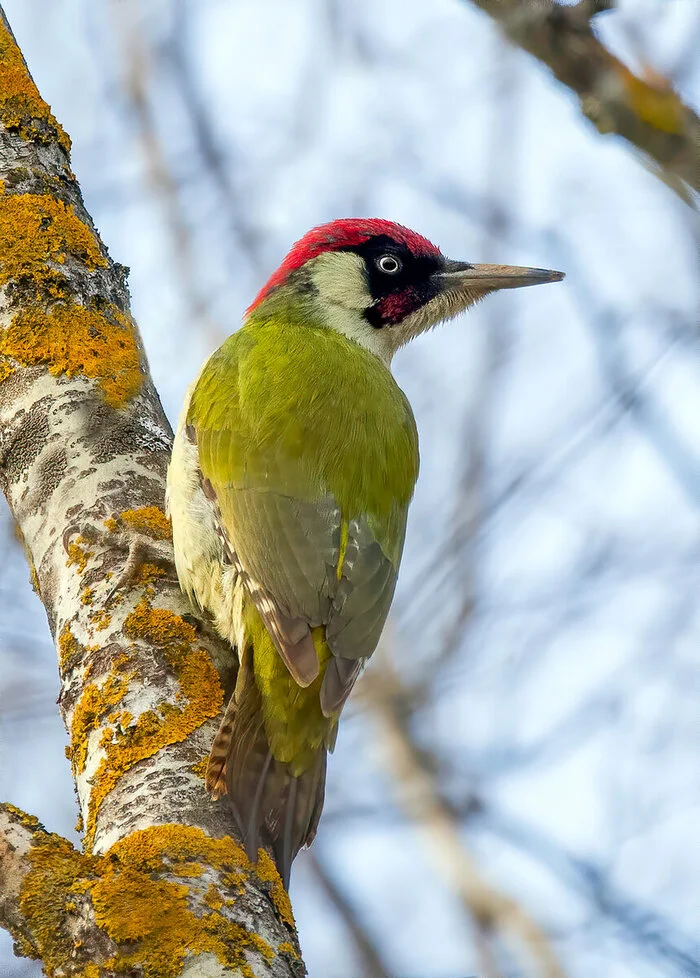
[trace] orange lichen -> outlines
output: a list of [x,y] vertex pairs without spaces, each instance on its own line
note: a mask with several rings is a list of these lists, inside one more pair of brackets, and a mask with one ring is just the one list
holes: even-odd
[[279,943],[278,950],[278,954],[283,955],[287,955],[296,960],[300,960],[300,955],[298,951],[291,942],[287,941]]
[[[222,965],[252,975],[246,956],[251,951],[273,961],[274,951],[263,937],[226,918],[226,913],[237,901],[229,898],[228,879],[253,881],[260,876],[242,849],[231,837],[212,838],[196,827],[170,824],[139,830],[119,841],[102,858],[80,854],[63,838],[45,833],[39,823],[20,813],[37,835],[28,855],[32,867],[22,883],[19,905],[32,934],[32,945],[22,946],[23,954],[41,957],[47,974],[60,973],[70,961],[73,972],[81,957],[90,953],[87,946],[75,937],[75,917],[91,916],[86,903],[91,903],[95,921],[114,946],[108,961],[89,957],[90,964],[119,972],[136,971],[145,978],[176,978],[188,956],[213,953]],[[299,959],[297,947],[289,939],[278,945],[277,952]],[[216,882],[199,882],[204,872],[216,872]]]
[[112,618],[111,614],[103,609],[98,609],[90,613],[89,618],[95,629],[95,631],[103,631],[110,626]]
[[200,761],[193,765],[190,769],[195,775],[203,780],[205,780],[208,763],[208,755],[205,755]]
[[61,970],[75,952],[74,942],[69,932],[69,914],[74,914],[77,900],[87,889],[86,875],[90,873],[94,864],[92,860],[75,850],[69,842],[59,836],[42,832],[29,850],[29,858],[32,868],[24,878],[20,893],[20,909],[25,920],[30,924],[32,941],[35,951],[32,955],[41,959],[45,973],[51,975]]
[[0,19],[0,58],[3,80],[0,90],[0,119],[7,129],[17,131],[22,138],[48,144],[56,142],[69,155],[71,146],[70,139],[51,112],[50,106],[42,99],[30,75],[20,51],[6,25]]
[[90,848],[94,841],[98,813],[103,800],[113,789],[120,778],[138,762],[152,756],[165,746],[183,741],[208,719],[218,715],[222,707],[223,693],[217,672],[208,654],[196,644],[196,629],[170,610],[153,608],[149,600],[144,597],[124,622],[123,631],[126,637],[134,640],[145,639],[150,646],[159,649],[178,680],[181,706],[163,702],[160,709],[146,711],[115,740],[106,745],[106,754],[94,776],[86,827],[86,847]]
[[107,266],[107,260],[101,250],[95,234],[76,214],[72,207],[51,194],[7,194],[0,197],[0,285],[20,281],[35,288],[37,298],[50,299],[65,298],[65,275],[54,266],[63,266],[69,256],[78,259],[90,270]]
[[646,78],[640,79],[624,66],[618,65],[617,74],[625,89],[629,105],[636,116],[646,123],[661,131],[681,136],[686,132],[687,112],[680,98],[666,79],[650,71]]
[[[86,542],[82,536],[78,536],[75,542],[71,543],[67,546],[68,559],[66,562],[66,568],[73,565],[77,566],[78,573],[83,573],[87,565],[88,560],[95,554],[92,552],[83,550],[80,544]],[[0,336],[0,343],[3,341]]]
[[201,897],[214,912],[199,916],[191,910],[188,900],[193,890],[182,879],[192,880],[207,868],[222,869],[242,867],[254,873],[243,850],[230,838],[212,839],[199,829],[185,826],[165,825],[136,832],[115,844],[98,863],[99,878],[90,887],[97,922],[117,944],[130,944],[112,963],[119,970],[140,967],[145,977],[175,978],[180,972],[187,955],[213,953],[222,965],[250,973],[245,952],[254,950],[271,962],[274,952],[262,937],[223,917],[219,912],[226,904],[218,888],[212,883]]
[[128,689],[128,676],[109,676],[101,688],[92,682],[86,686],[75,708],[71,725],[71,758],[74,775],[84,771],[87,758],[88,744],[88,737],[91,731],[97,729],[111,707],[119,703]]
[[140,350],[132,320],[115,306],[102,301],[91,308],[72,302],[74,291],[62,269],[69,257],[77,261],[90,271],[106,267],[108,263],[95,234],[76,214],[72,207],[50,194],[23,194],[0,195],[0,285],[13,285],[8,292],[11,304],[16,294],[22,296],[22,307],[0,337],[0,354],[23,366],[46,364],[52,374],[80,375],[99,381],[109,405],[120,407],[141,389],[143,378]]
[[[119,520],[126,526],[141,534],[156,540],[165,540],[172,539],[172,524],[161,509],[156,506],[146,506],[135,509],[128,509],[119,514]],[[117,530],[119,525],[116,519],[107,519],[104,524],[112,531]]]
[[260,879],[269,884],[270,897],[279,916],[293,930],[295,926],[290,898],[283,884],[275,863],[265,850],[259,849],[258,853],[257,874]]
[[52,375],[82,376],[99,381],[108,404],[113,407],[123,406],[141,390],[143,378],[139,348],[132,320],[112,305],[106,305],[101,313],[80,305],[56,305],[48,313],[37,307],[21,310],[0,337],[0,353],[10,356],[22,366],[46,364]]
[[61,676],[77,667],[80,663],[86,650],[85,648],[72,634],[69,622],[66,622],[61,630],[57,642],[59,666]]

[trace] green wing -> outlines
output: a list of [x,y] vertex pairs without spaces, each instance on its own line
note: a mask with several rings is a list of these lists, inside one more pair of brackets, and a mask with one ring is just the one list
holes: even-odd
[[[244,580],[247,589],[291,674],[302,687],[311,684],[320,669],[310,630],[322,624],[333,656],[325,672],[320,703],[327,716],[340,710],[363,664],[377,645],[392,600],[403,543],[410,492],[386,493],[386,482],[392,473],[378,471],[375,475],[384,488],[378,506],[375,493],[362,493],[372,452],[362,450],[357,430],[337,440],[338,379],[331,390],[323,382],[334,366],[321,361],[328,356],[324,335],[312,361],[293,363],[297,375],[288,377],[290,359],[264,357],[264,344],[242,331],[230,338],[204,369],[193,395],[187,422],[199,449],[201,471],[218,514],[228,556]],[[402,409],[398,413],[399,427],[384,424],[385,452],[367,432],[374,456],[386,466],[401,439],[415,452],[415,430],[409,408],[392,379]],[[388,388],[382,374],[380,394]],[[304,367],[317,372],[304,378]],[[255,380],[263,375],[266,390]],[[279,404],[285,390],[287,403]]]

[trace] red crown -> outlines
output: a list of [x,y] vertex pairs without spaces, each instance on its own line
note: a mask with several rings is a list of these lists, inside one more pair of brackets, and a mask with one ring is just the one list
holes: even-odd
[[439,249],[425,237],[401,225],[381,219],[349,219],[336,220],[312,229],[294,244],[282,263],[262,288],[247,311],[249,313],[275,288],[283,283],[291,273],[312,259],[325,252],[358,246],[375,236],[384,235],[405,246],[415,255],[440,255]]

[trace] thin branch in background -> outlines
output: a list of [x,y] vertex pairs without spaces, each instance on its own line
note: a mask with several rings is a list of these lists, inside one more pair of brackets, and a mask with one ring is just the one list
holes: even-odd
[[138,0],[108,0],[120,42],[124,68],[123,83],[138,129],[138,136],[147,170],[147,177],[155,195],[160,202],[171,241],[173,256],[177,269],[177,276],[186,304],[189,318],[218,345],[224,334],[221,328],[211,320],[208,301],[197,282],[195,252],[191,232],[180,202],[177,182],[170,170],[149,100],[148,91],[151,76],[149,51],[143,33],[138,24]]
[[397,678],[390,668],[377,663],[361,683],[361,694],[381,732],[378,742],[382,749],[381,756],[405,813],[420,830],[427,848],[432,855],[435,869],[458,899],[467,917],[482,933],[515,941],[541,978],[564,978],[564,973],[545,934],[517,901],[502,893],[484,880],[475,861],[462,842],[459,824],[441,797],[433,774],[428,770],[401,717],[402,690]]
[[594,33],[590,20],[598,5],[587,2],[573,6],[560,4],[552,0],[523,3],[519,0],[469,0],[472,4],[497,21],[510,40],[547,65],[559,81],[578,95],[583,113],[602,134],[614,133],[623,138],[648,159],[649,169],[666,182],[686,203],[693,203],[692,189],[700,193],[700,118],[679,96],[668,83],[660,84],[658,78],[639,77],[607,50]]
[[474,814],[474,826],[509,842],[541,863],[570,887],[584,896],[589,906],[595,907],[603,918],[616,926],[621,936],[647,960],[654,958],[664,966],[667,975],[700,975],[700,955],[696,938],[684,932],[674,922],[620,892],[602,868],[591,861],[572,854],[549,837],[535,828],[484,803]]
[[382,960],[380,950],[366,929],[356,908],[329,870],[326,863],[319,855],[317,850],[312,850],[308,855],[306,861],[325,898],[330,902],[347,929],[353,941],[362,965],[362,975],[368,978],[389,978],[391,973]]
[[232,174],[235,170],[236,159],[231,162],[225,158],[212,122],[206,101],[201,91],[188,50],[188,44],[192,35],[190,28],[191,7],[187,0],[176,0],[172,18],[174,26],[172,34],[163,50],[164,56],[170,61],[173,71],[173,77],[188,115],[198,150],[205,168],[217,190],[226,219],[232,260],[239,261],[242,253],[250,266],[251,274],[257,279],[262,279],[266,268],[264,242],[260,229],[251,221],[249,210],[235,184]]

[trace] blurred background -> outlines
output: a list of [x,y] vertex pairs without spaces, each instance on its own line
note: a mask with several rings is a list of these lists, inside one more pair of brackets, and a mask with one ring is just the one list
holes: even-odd
[[[291,892],[305,958],[311,977],[539,975],[556,959],[562,975],[652,978],[699,974],[697,881],[700,877],[697,658],[700,635],[700,277],[697,212],[627,142],[598,132],[545,65],[505,40],[493,20],[467,0],[6,0],[5,9],[40,91],[73,139],[73,165],[89,209],[114,259],[130,267],[132,305],[167,414],[174,423],[185,388],[206,356],[240,323],[241,313],[294,240],[315,224],[343,216],[380,216],[409,225],[434,240],[452,258],[550,267],[567,271],[564,284],[497,295],[398,354],[394,373],[414,406],[421,438],[422,467],[394,609],[385,636],[343,718],[317,842],[295,862]],[[75,841],[76,806],[58,711],[55,651],[3,501],[0,528],[0,794]],[[661,89],[671,84],[689,106],[700,106],[700,5],[694,0],[623,0],[593,19],[594,31],[613,56]],[[39,966],[13,957],[8,936],[0,931],[0,975],[38,976]]]

